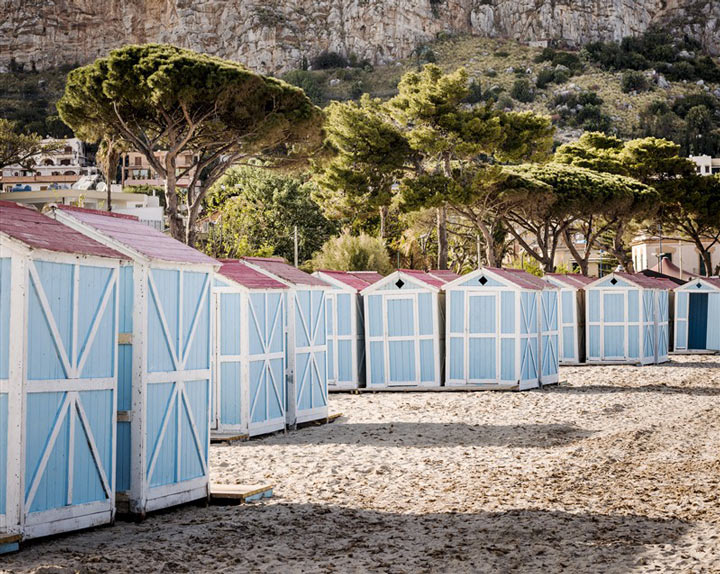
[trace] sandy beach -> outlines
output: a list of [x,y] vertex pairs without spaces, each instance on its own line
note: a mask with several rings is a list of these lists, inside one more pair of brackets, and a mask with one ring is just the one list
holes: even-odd
[[720,572],[720,356],[690,356],[659,366],[561,368],[561,385],[533,392],[331,394],[331,411],[344,414],[332,424],[210,449],[213,481],[222,483],[273,482],[276,494],[269,501],[242,506],[188,506],[153,515],[141,523],[117,522],[114,526],[27,543],[19,554],[0,557],[0,571],[52,574],[89,573],[252,572],[295,573],[360,572],[574,572]]

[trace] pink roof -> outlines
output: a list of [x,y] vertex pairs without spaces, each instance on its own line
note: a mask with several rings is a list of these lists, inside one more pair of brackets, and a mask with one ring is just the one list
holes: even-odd
[[222,266],[219,271],[219,274],[232,280],[239,284],[251,289],[287,289],[286,285],[276,280],[271,277],[256,270],[237,259],[221,259]]
[[668,279],[649,277],[640,273],[633,274],[625,272],[615,272],[612,274],[619,278],[627,280],[634,283],[639,286],[644,288],[659,289],[667,289],[672,290],[678,285]]
[[59,206],[58,210],[82,223],[91,227],[108,237],[152,259],[181,263],[196,264],[217,264],[215,260],[199,251],[188,246],[157,230],[142,223],[134,216],[66,206]]
[[[446,283],[458,277],[457,275],[449,271],[428,271],[428,272],[420,270],[404,269],[397,269],[399,271],[435,288],[439,289]],[[454,276],[450,278],[449,273]],[[439,273],[439,276],[438,276],[433,273]]]
[[593,282],[596,279],[578,274],[549,273],[545,275],[555,279],[571,287],[578,289],[583,289],[587,285]]
[[287,263],[284,259],[276,257],[244,257],[242,260],[254,265],[294,285],[316,286],[321,287],[328,287],[328,284],[320,279],[302,271]]
[[482,269],[487,270],[512,283],[524,289],[541,290],[549,288],[553,288],[553,286],[541,278],[520,269],[497,268],[489,267],[485,267]]
[[319,270],[319,272],[327,275],[348,286],[353,288],[358,291],[363,289],[383,278],[382,275],[374,271],[348,271],[326,270]]
[[434,277],[442,280],[446,283],[458,279],[459,275],[449,270],[428,270],[428,273]]
[[708,283],[714,286],[719,289],[720,289],[720,277],[704,277],[696,276],[698,277],[693,277],[693,279],[687,282],[689,283],[693,283],[694,281],[699,279]]
[[40,213],[34,209],[9,201],[0,201],[0,231],[32,248],[49,250],[49,251],[114,258],[126,260],[128,258],[120,253],[47,216]]
[[682,270],[671,261],[667,259],[663,259],[662,264],[662,270],[660,270],[660,261],[654,266],[650,268],[650,270],[656,272],[683,280],[691,279],[692,275]]

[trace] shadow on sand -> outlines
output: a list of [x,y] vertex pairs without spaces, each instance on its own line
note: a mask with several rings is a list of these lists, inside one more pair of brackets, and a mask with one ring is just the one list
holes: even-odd
[[659,384],[648,384],[650,385],[630,386],[598,385],[559,386],[546,388],[544,392],[552,393],[587,394],[615,394],[650,393],[673,394],[693,396],[720,396],[720,386],[716,387],[695,387],[689,386],[685,387]]
[[[478,446],[528,448],[543,448],[561,446],[590,437],[593,433],[576,426],[561,424],[491,425],[474,425],[462,423],[393,422],[381,423],[345,423],[342,418],[332,424],[318,429],[314,432],[291,432],[285,435],[272,435],[268,440],[276,439],[284,444],[352,444],[391,447],[433,447]],[[248,447],[266,445],[266,441],[259,440],[246,443]]]
[[675,544],[687,531],[690,524],[677,520],[652,519],[644,516],[537,510],[515,510],[494,512],[405,514],[319,504],[289,504],[277,503],[235,507],[181,508],[156,515],[139,524],[118,523],[114,526],[27,544],[20,554],[3,557],[3,567],[10,572],[43,571],[43,567],[54,565],[52,572],[238,572],[381,572],[386,573],[447,572],[512,572],[516,573],[543,572],[628,572],[644,564],[649,546]]

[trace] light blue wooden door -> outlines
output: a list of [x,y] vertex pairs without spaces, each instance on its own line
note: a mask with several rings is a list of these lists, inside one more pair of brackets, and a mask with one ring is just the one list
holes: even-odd
[[114,503],[114,467],[116,391],[115,366],[116,339],[117,269],[42,261],[29,263],[25,423],[24,502],[26,535],[41,535],[54,532],[49,523],[72,517],[82,526],[82,517],[105,512],[110,520]]
[[210,404],[209,372],[210,364],[210,278],[208,273],[160,269],[149,269],[148,283],[151,296],[148,301],[148,353],[147,358],[148,380],[146,391],[146,456],[145,479],[150,488],[178,484],[207,475]]
[[611,360],[622,359],[626,358],[626,323],[627,319],[626,304],[626,294],[622,291],[602,291],[603,337],[603,359],[607,359]]
[[325,292],[321,290],[298,290],[295,297],[295,394],[296,414],[298,422],[314,419],[314,414],[325,412],[327,408],[327,348],[325,306]]
[[468,304],[468,315],[467,319],[468,335],[467,347],[468,365],[468,382],[477,383],[495,382],[499,377],[497,359],[498,331],[498,293],[486,294],[469,293],[467,298]]
[[541,320],[541,362],[542,366],[541,377],[545,382],[555,382],[557,379],[559,359],[558,352],[558,338],[559,340],[558,319],[559,314],[558,307],[558,291],[543,291],[541,294],[542,311]]
[[539,350],[538,335],[538,298],[536,292],[521,292],[520,324],[520,378],[524,381],[529,381],[538,379],[540,367],[538,357]]
[[388,385],[414,385],[418,383],[418,371],[416,351],[416,343],[418,335],[417,321],[415,316],[416,304],[414,295],[402,296],[386,296],[385,304],[387,329]]
[[642,292],[643,336],[643,358],[653,360],[656,356],[656,345],[655,308],[654,293],[650,290],[646,290]]
[[710,350],[720,351],[720,293],[710,293],[708,296],[708,323],[707,348]]
[[248,335],[243,332],[244,319],[242,315],[242,297],[240,293],[219,292],[216,296],[217,310],[218,340],[216,341],[218,354],[216,370],[215,401],[217,426],[220,431],[244,430],[242,395],[242,348],[243,338]]
[[284,312],[285,298],[283,292],[267,292],[263,293],[252,293],[249,298],[249,407],[250,417],[249,428],[251,436],[284,428],[285,422],[286,389],[284,383],[285,361]]

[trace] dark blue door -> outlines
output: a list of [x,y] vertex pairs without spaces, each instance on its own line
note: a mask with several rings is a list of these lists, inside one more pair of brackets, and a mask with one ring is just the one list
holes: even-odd
[[688,349],[706,349],[707,339],[708,298],[708,293],[690,293],[688,322],[689,326],[688,343]]

